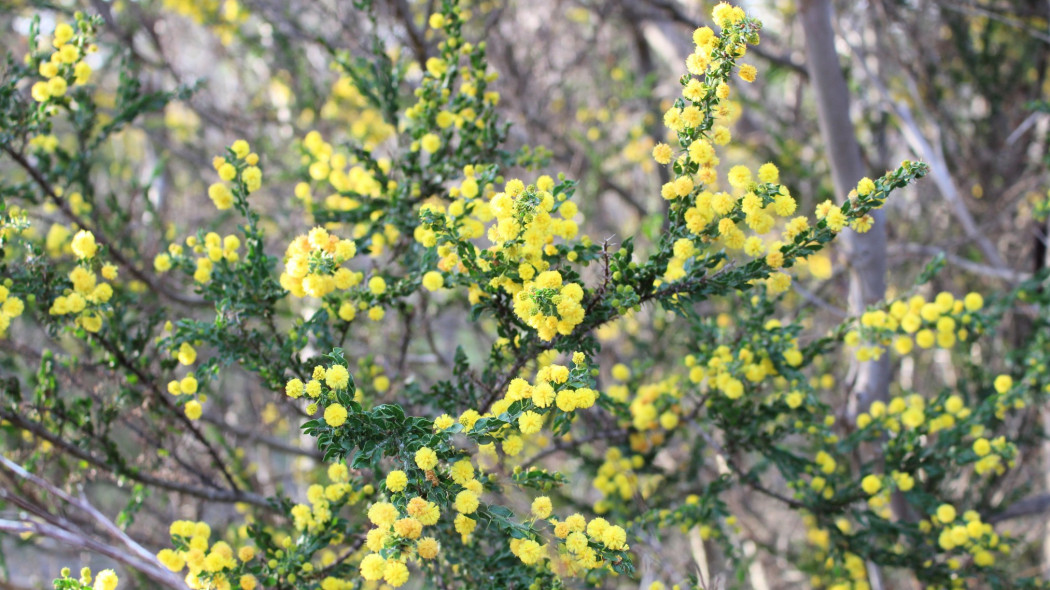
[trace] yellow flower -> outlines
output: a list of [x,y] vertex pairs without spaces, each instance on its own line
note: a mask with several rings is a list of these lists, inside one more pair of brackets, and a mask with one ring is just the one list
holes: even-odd
[[1013,381],[1010,375],[999,375],[994,381],[994,387],[997,392],[1001,394],[1007,393],[1013,385]]
[[327,369],[325,378],[326,382],[330,388],[337,390],[346,388],[349,382],[349,374],[346,368],[337,364]]
[[409,572],[407,567],[404,563],[393,558],[391,558],[386,561],[383,578],[387,583],[394,587],[400,587],[409,579]]
[[185,414],[190,420],[198,420],[202,414],[202,405],[196,400],[191,400],[186,403],[184,408]]
[[177,358],[180,363],[184,365],[190,365],[195,362],[197,354],[194,348],[188,343],[185,342],[181,344],[177,354]]
[[440,545],[438,541],[432,537],[424,537],[417,542],[416,547],[418,556],[423,559],[434,559],[437,555],[440,549]]
[[173,572],[179,572],[185,567],[185,561],[183,557],[171,549],[164,549],[157,553],[158,561],[168,569]]
[[118,583],[118,577],[112,569],[107,569],[99,572],[96,577],[93,587],[93,590],[116,590]]
[[978,456],[983,457],[989,454],[991,450],[991,446],[988,440],[984,438],[980,438],[973,442],[972,446],[973,450]]
[[67,87],[67,83],[64,78],[55,76],[57,77],[52,78],[47,82],[48,92],[51,97],[61,97],[66,93]]
[[347,418],[347,411],[345,407],[338,403],[333,403],[326,408],[324,414],[325,422],[332,427],[338,427],[344,424]]
[[544,548],[535,541],[531,540],[525,540],[518,543],[517,555],[521,561],[527,565],[534,564],[542,558],[544,553]]
[[92,68],[87,62],[79,62],[74,67],[74,71],[75,83],[78,85],[84,85],[89,81],[92,73]]
[[479,505],[479,501],[477,495],[473,492],[469,490],[463,490],[457,494],[455,501],[455,509],[462,514],[471,514],[475,512]]
[[552,503],[549,497],[545,496],[539,496],[531,504],[531,513],[538,518],[543,519],[549,517],[552,511]]
[[882,485],[881,480],[877,475],[871,474],[862,479],[861,486],[865,493],[869,495],[874,495],[880,491]]
[[383,295],[386,291],[387,286],[385,281],[382,277],[374,276],[368,281],[368,288],[371,293],[377,296]]
[[223,163],[219,168],[217,172],[220,178],[225,181],[231,181],[236,177],[237,171],[233,165],[228,163]]
[[520,429],[523,434],[533,434],[539,432],[542,427],[543,418],[541,415],[531,411],[526,411],[518,418],[518,424]]
[[400,492],[404,490],[407,484],[407,476],[404,471],[398,470],[390,472],[387,476],[385,481],[387,489],[394,492]]
[[254,166],[250,166],[242,172],[241,177],[245,184],[248,192],[253,192],[257,190],[261,187],[262,173],[258,167]]
[[217,209],[222,210],[226,210],[233,206],[234,199],[233,194],[227,186],[221,183],[215,183],[209,186],[208,191],[209,198],[212,200]]
[[739,76],[744,80],[749,83],[753,82],[756,78],[757,74],[757,70],[754,65],[746,64],[742,64],[739,68]]
[[193,375],[188,375],[180,381],[180,389],[183,394],[193,394],[197,392],[198,387],[198,383]]
[[31,97],[38,102],[45,102],[51,98],[48,82],[38,81],[31,87]]
[[382,578],[386,563],[382,556],[372,553],[364,557],[360,563],[360,569],[362,576],[367,580],[375,581]]
[[231,146],[231,150],[233,151],[237,158],[243,159],[251,152],[250,147],[248,143],[244,140],[236,140]]
[[53,45],[57,48],[62,46],[70,41],[74,37],[75,32],[72,26],[66,23],[61,23],[55,26]]
[[94,236],[90,231],[84,230],[80,230],[74,235],[71,245],[71,249],[78,259],[89,259],[95,256],[97,249],[96,241]]
[[435,153],[441,146],[440,138],[436,134],[428,133],[421,138],[420,142],[420,146],[426,153]]
[[444,285],[444,279],[442,274],[437,271],[429,271],[422,276],[422,283],[423,287],[432,292],[442,288]]
[[415,462],[420,469],[427,470],[431,470],[437,466],[438,462],[438,458],[435,452],[428,447],[421,447],[415,454],[414,458]]
[[859,182],[857,186],[857,194],[861,196],[866,196],[875,190],[876,186],[874,182],[868,177],[863,177]]
[[626,532],[622,527],[616,526],[611,526],[605,528],[601,534],[601,542],[607,547],[612,550],[620,550],[625,548],[626,540]]
[[663,143],[659,143],[652,149],[652,158],[658,163],[662,165],[666,165],[670,163],[673,156],[673,149],[668,145]]

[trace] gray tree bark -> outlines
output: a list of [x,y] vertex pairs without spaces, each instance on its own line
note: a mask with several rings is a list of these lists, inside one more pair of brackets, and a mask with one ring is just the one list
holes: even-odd
[[[804,28],[808,70],[817,106],[819,124],[832,174],[835,192],[844,199],[865,174],[860,148],[849,113],[849,90],[836,52],[830,0],[800,0],[800,14]],[[886,290],[886,228],[883,211],[877,210],[871,213],[875,220],[873,227],[863,235],[847,229],[843,233],[850,276],[849,307],[853,315],[861,315],[867,306],[881,300]],[[857,368],[847,411],[851,422],[876,400],[887,401],[891,369],[888,355],[883,355],[880,360],[861,363]]]

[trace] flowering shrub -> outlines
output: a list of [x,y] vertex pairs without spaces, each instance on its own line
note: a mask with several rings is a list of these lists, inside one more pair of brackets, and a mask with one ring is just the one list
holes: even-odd
[[[474,39],[459,3],[444,0],[426,23],[440,41],[413,78],[405,58],[390,57],[377,32],[369,59],[334,50],[335,100],[356,115],[344,138],[327,138],[313,130],[294,143],[294,200],[303,217],[280,223],[258,203],[270,183],[269,162],[244,139],[216,151],[204,190],[186,196],[195,208],[214,208],[213,221],[188,231],[164,228],[153,205],[135,213],[100,177],[99,155],[154,112],[193,91],[148,92],[130,72],[122,72],[113,103],[99,101],[87,62],[101,20],[79,14],[41,43],[36,20],[24,63],[11,62],[0,87],[0,145],[13,171],[1,180],[0,334],[12,343],[46,341],[47,352],[10,359],[0,410],[9,439],[32,444],[5,448],[31,470],[81,482],[83,472],[104,473],[139,490],[122,515],[128,525],[143,503],[144,489],[239,505],[241,523],[221,525],[204,514],[171,522],[169,544],[155,548],[155,559],[192,588],[350,588],[425,584],[469,588],[615,587],[640,577],[636,545],[645,537],[695,529],[744,577],[750,557],[741,550],[738,516],[724,497],[744,488],[801,517],[806,542],[787,557],[823,588],[867,588],[876,567],[933,587],[1036,587],[1040,582],[1017,575],[1011,564],[1014,542],[991,524],[1000,507],[980,503],[972,488],[999,485],[1025,443],[1010,416],[1047,392],[1045,312],[1024,362],[998,376],[975,366],[953,389],[933,392],[900,387],[847,421],[836,418],[830,365],[843,349],[860,362],[970,348],[992,330],[1017,297],[1046,312],[1045,277],[1037,277],[988,307],[979,293],[925,293],[934,264],[916,286],[823,333],[814,333],[788,299],[798,269],[843,232],[866,232],[891,194],[927,174],[927,165],[910,161],[809,212],[782,182],[776,164],[728,165],[734,91],[761,74],[743,59],[759,41],[760,21],[723,2],[695,33],[678,97],[662,117],[669,141],[652,146],[651,159],[666,170],[664,223],[656,239],[595,240],[585,233],[576,181],[537,172],[546,162],[544,150],[509,150],[483,41]],[[316,448],[298,491],[255,492],[260,480],[230,433],[211,426],[226,411],[246,412],[247,438],[282,416]],[[636,354],[625,364],[598,366],[609,332],[644,315],[674,329],[636,337],[668,339],[658,355]],[[468,316],[473,326],[461,345],[409,330],[415,321],[452,311]],[[449,366],[403,369],[413,340],[428,341],[436,354],[456,350]],[[362,343],[378,329],[396,360],[396,382]],[[122,423],[158,450],[133,464]],[[245,15],[235,10],[209,16],[226,36]],[[270,417],[244,403],[248,388],[265,389]],[[64,573],[55,588],[89,588],[90,570],[77,581]],[[179,465],[211,474],[189,482],[169,475]],[[117,576],[110,570],[96,575],[93,588],[115,588]],[[707,586],[688,570],[668,578],[684,586]],[[136,214],[153,228],[146,237],[126,231]],[[26,518],[21,533],[48,535],[35,516]],[[404,335],[395,335],[391,315],[406,318]],[[81,373],[99,384],[77,392]]]

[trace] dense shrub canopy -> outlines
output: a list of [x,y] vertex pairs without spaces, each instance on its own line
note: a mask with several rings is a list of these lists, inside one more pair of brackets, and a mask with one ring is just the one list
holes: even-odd
[[[882,94],[901,131],[828,110],[850,98],[836,59],[830,75],[812,55],[828,2],[801,2],[801,19],[763,7],[782,34],[740,7],[713,2],[694,23],[693,7],[655,1],[561,8],[578,35],[510,3],[453,1],[291,4],[168,1],[4,8],[0,22],[20,34],[0,75],[0,447],[0,555],[8,578],[29,580],[43,566],[11,558],[66,546],[94,556],[54,579],[55,588],[455,588],[668,587],[984,588],[1040,587],[1039,527],[1009,525],[1050,505],[1031,475],[1043,452],[1042,404],[1050,388],[1050,295],[1045,260],[1034,271],[999,253],[1016,236],[998,235],[970,212],[982,185],[963,196],[949,165],[982,154],[925,139],[933,125],[960,132],[952,113],[916,117],[852,37],[865,91]],[[1046,257],[1045,142],[1045,103],[1029,102],[1017,134],[1034,149],[1005,153],[1030,195],[1010,203],[1012,225],[1039,228],[1031,258]],[[999,45],[1024,48],[1035,15],[972,18],[964,28],[945,7],[944,70],[961,73]],[[1019,50],[1000,59],[1019,68],[1015,96],[1046,99],[1046,64]],[[956,76],[958,96],[934,73],[922,79],[948,103],[997,93],[980,68]],[[809,81],[817,98],[805,106],[806,144],[786,128],[780,90]],[[868,176],[848,177],[840,153],[814,151],[820,140],[869,154],[862,141],[882,146]],[[663,49],[683,54],[658,67],[652,11],[689,26]],[[808,67],[776,52],[796,25],[807,33]],[[901,8],[886,13],[886,61],[900,56]],[[575,71],[598,60],[574,36],[603,41],[600,85]],[[944,198],[932,223],[921,216],[927,174]],[[949,211],[967,239],[935,243]],[[1012,123],[1022,101],[999,98],[995,115]],[[1007,142],[970,118],[972,141]],[[885,289],[886,257],[903,253],[922,260],[894,265]],[[1005,172],[981,171],[990,187],[1004,193]],[[507,13],[518,15],[521,38],[507,36]],[[891,142],[903,161],[882,173]],[[214,76],[190,81],[202,58]]]

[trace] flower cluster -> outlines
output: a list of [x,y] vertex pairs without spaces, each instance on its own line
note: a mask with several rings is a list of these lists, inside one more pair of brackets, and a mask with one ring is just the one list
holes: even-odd
[[84,60],[86,54],[97,51],[97,46],[90,42],[92,25],[89,21],[78,18],[75,26],[67,23],[58,23],[53,31],[52,44],[54,51],[49,54],[45,51],[26,56],[26,62],[35,65],[42,80],[35,82],[31,88],[31,94],[34,100],[40,103],[48,103],[63,100],[70,86],[78,86],[88,84],[93,70]]
[[119,583],[119,579],[114,570],[110,569],[100,570],[94,577],[90,568],[85,567],[80,570],[80,574],[79,578],[72,578],[69,568],[63,568],[60,573],[60,578],[54,580],[54,588],[57,590],[116,590]]
[[[347,290],[359,284],[363,278],[363,274],[342,266],[356,255],[357,247],[353,240],[339,238],[320,227],[316,227],[307,234],[299,236],[290,243],[285,253],[285,268],[280,277],[281,286],[297,297],[315,297],[322,298],[337,290]],[[370,291],[385,291],[385,283],[380,287],[381,277],[373,277],[369,284]]]
[[974,326],[973,315],[984,307],[983,297],[979,293],[971,292],[961,299],[956,299],[950,292],[940,292],[931,302],[921,295],[915,295],[907,299],[894,301],[885,308],[869,310],[862,315],[857,329],[850,331],[845,338],[846,345],[856,346],[856,358],[862,361],[879,358],[891,344],[897,355],[908,355],[916,345],[921,349],[940,348],[945,349],[953,347],[958,341],[965,342],[972,336],[977,336],[972,331],[980,332],[981,326]]
[[118,272],[117,267],[111,264],[93,266],[98,248],[94,235],[87,230],[81,230],[73,237],[71,249],[79,264],[67,275],[72,288],[65,290],[63,294],[55,297],[49,310],[49,314],[56,316],[75,315],[77,324],[90,332],[98,332],[102,326],[102,313],[108,309],[108,304],[114,292],[111,284],[99,281],[99,277],[93,269],[99,267],[102,278],[109,280],[117,279]]
[[172,572],[181,572],[184,568],[189,570],[185,580],[188,587],[195,589],[212,588],[231,588],[234,582],[242,590],[253,590],[259,586],[259,581],[253,574],[248,573],[232,578],[227,574],[231,570],[249,564],[256,559],[256,549],[250,545],[244,545],[236,551],[226,542],[221,540],[211,543],[211,528],[207,523],[181,520],[172,523],[169,531],[175,549],[162,549],[157,555],[158,560]]
[[[215,157],[212,163],[222,182],[213,183],[208,188],[208,195],[218,210],[227,210],[234,206],[238,199],[246,198],[248,194],[257,191],[262,185],[262,172],[258,166],[259,156],[252,151],[248,143],[243,140],[237,140],[231,146],[229,150],[231,158],[219,156]],[[233,190],[225,183],[234,182]]]
[[9,285],[3,283],[0,287],[0,337],[4,336],[12,320],[20,316],[24,310],[24,301],[18,297],[11,295]]

